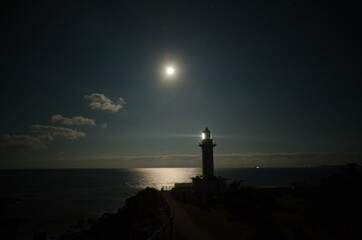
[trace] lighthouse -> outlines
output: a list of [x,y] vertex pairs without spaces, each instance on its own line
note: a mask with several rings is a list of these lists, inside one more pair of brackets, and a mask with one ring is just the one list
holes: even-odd
[[204,131],[202,133],[201,142],[200,140],[199,145],[202,149],[202,157],[203,177],[205,179],[209,179],[214,178],[214,172],[213,153],[213,149],[216,145],[217,144],[213,141],[212,136],[210,130],[206,127]]
[[[200,197],[199,201],[203,202],[203,196],[213,196],[221,194],[227,190],[227,179],[219,176],[214,176],[213,149],[217,144],[213,141],[211,131],[206,127],[201,136],[201,140],[199,141],[199,145],[202,149],[202,176],[198,176],[192,177],[192,184],[184,183],[175,183],[175,195],[184,200],[186,196],[185,192],[187,188],[188,189],[196,193],[198,197]],[[189,201],[198,201],[196,197]]]

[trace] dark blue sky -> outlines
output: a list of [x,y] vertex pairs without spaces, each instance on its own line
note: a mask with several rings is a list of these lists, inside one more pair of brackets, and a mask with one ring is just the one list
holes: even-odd
[[[1,9],[1,83],[0,168],[74,167],[161,167],[200,166],[200,150],[197,145],[201,131],[207,125],[213,133],[218,145],[215,149],[217,167],[252,167],[258,165],[269,167],[308,166],[354,162],[362,163],[361,58],[360,15],[352,1],[252,1],[112,1],[97,1],[57,3],[53,2],[8,1]],[[167,64],[174,64],[176,71],[174,78],[166,78],[164,72]]]

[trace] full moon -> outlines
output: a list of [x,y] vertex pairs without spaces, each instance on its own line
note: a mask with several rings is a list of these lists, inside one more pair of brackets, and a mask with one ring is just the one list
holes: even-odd
[[166,74],[169,75],[173,75],[175,70],[174,69],[174,68],[170,66],[171,67],[167,67],[166,70]]

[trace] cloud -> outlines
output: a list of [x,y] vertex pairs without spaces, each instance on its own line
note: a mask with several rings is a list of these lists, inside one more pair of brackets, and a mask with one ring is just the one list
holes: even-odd
[[[202,161],[201,152],[193,154],[170,154],[148,155],[94,155],[78,155],[74,156],[66,154],[54,154],[51,156],[37,156],[37,161],[32,162],[30,167],[34,167],[37,162],[41,167],[56,168],[72,167],[75,168],[142,168],[173,167],[198,168],[202,166]],[[214,159],[215,169],[222,168],[251,168],[258,166],[267,168],[276,167],[303,167],[308,166],[310,167],[324,165],[344,165],[348,163],[353,163],[362,164],[362,154],[357,152],[295,152],[289,153],[285,152],[275,153],[255,152],[257,153],[226,153],[216,154]],[[14,160],[11,164],[18,164]],[[15,165],[18,167],[25,167],[20,165]],[[54,161],[49,161],[50,158]],[[0,167],[2,162],[0,160]]]
[[75,167],[104,167],[108,168],[131,167],[141,168],[146,167],[151,167],[155,168],[160,167],[190,167],[201,166],[201,154],[166,154],[164,155],[102,155],[94,156],[96,155],[86,156],[78,156],[74,157],[70,156],[66,158],[62,157],[62,161],[67,161]]
[[290,152],[268,153],[258,152],[260,153],[246,153],[238,154],[240,153],[222,154],[215,154],[215,159],[220,159],[220,164],[224,167],[253,167],[257,166],[266,167],[307,167],[325,165],[341,165],[352,162],[362,163],[362,153],[346,152]]
[[84,98],[91,101],[88,106],[92,109],[95,109],[103,111],[118,112],[126,103],[123,99],[124,98],[119,98],[118,100],[118,104],[114,103],[113,103],[111,99],[102,94],[97,93],[93,93],[89,95],[85,95]]
[[101,123],[100,126],[102,128],[107,128],[108,127],[108,123],[104,122],[106,123]]
[[[46,145],[41,141],[44,136],[43,135],[36,137],[35,137],[28,135],[5,134],[4,134],[0,134],[0,147],[3,148],[10,148],[24,150],[32,149],[33,150],[46,149]],[[48,140],[50,140],[49,137]]]
[[43,141],[53,141],[54,140],[53,136],[49,135],[41,135],[37,136],[37,138]]
[[51,116],[51,122],[56,123],[58,122],[59,124],[66,125],[75,125],[79,126],[84,125],[96,126],[95,120],[87,118],[81,116],[77,116],[70,118],[63,117],[62,115],[58,114]]
[[121,105],[125,105],[126,103],[126,102],[121,96],[118,100],[118,101]]
[[37,125],[32,125],[31,127],[31,131],[39,133],[44,135],[51,136],[62,136],[68,139],[76,139],[79,137],[84,137],[86,136],[85,133],[80,131],[68,128],[51,126]]
[[[273,153],[257,152],[255,153],[231,153],[215,154],[214,159],[215,168],[253,168],[257,166],[269,168],[277,167],[312,167],[324,165],[343,165],[354,162],[362,165],[362,153],[346,152],[285,152]],[[71,157],[68,160],[73,162],[76,167],[87,166],[86,163],[91,163],[93,167],[202,167],[201,153],[197,154],[179,154],[145,155],[133,155],[129,156],[125,155],[114,155]]]

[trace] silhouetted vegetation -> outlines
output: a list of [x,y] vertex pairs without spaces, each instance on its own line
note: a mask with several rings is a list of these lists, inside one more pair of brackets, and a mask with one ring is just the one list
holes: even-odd
[[[60,238],[62,240],[81,240],[85,239],[94,240],[101,240],[105,239],[109,240],[118,239],[148,239],[162,224],[165,218],[162,206],[162,202],[158,191],[152,188],[147,188],[141,191],[135,196],[128,198],[124,207],[120,209],[114,214],[105,214],[100,218],[92,222],[86,222],[90,225],[88,229],[81,232],[77,232],[65,235]],[[79,224],[87,224],[83,222]]]
[[362,235],[360,228],[362,225],[362,175],[356,164],[349,164],[345,166],[338,167],[337,172],[329,177],[322,179],[318,186],[311,186],[298,191],[304,191],[303,194],[299,194],[306,202],[310,203],[312,207],[316,212],[317,220],[321,222],[323,227],[334,235],[336,239],[362,239]]
[[355,164],[350,164],[337,167],[335,173],[320,180],[319,184],[312,184],[300,182],[291,183],[292,187],[249,186],[237,181],[230,183],[228,191],[218,195],[201,196],[191,191],[186,192],[180,200],[199,206],[201,210],[211,212],[210,210],[224,208],[227,213],[227,219],[231,222],[238,222],[243,224],[247,232],[243,239],[345,239],[362,239],[362,233],[359,229],[362,225],[362,175],[359,167]]
[[11,205],[12,205],[18,202],[19,201],[21,200],[17,198],[1,198],[0,201],[0,211]]
[[[244,187],[238,183],[234,184],[232,182],[230,190],[222,199],[221,203],[225,206],[225,208],[228,213],[228,219],[231,221],[240,221],[248,225],[252,232],[251,239],[284,239],[282,233],[278,228],[272,216],[272,212],[278,208],[275,198],[276,197],[269,192],[264,192],[261,190],[256,190],[249,187]],[[234,186],[238,186],[237,190]]]
[[262,191],[241,185],[237,182],[231,184],[229,193],[222,197],[220,203],[224,204],[225,208],[228,212],[230,221],[242,221],[249,225],[253,234],[251,239],[362,239],[362,234],[359,227],[362,226],[362,174],[356,164],[348,164],[350,165],[338,167],[336,173],[322,179],[319,184],[293,183],[294,190],[287,193],[268,191]]

